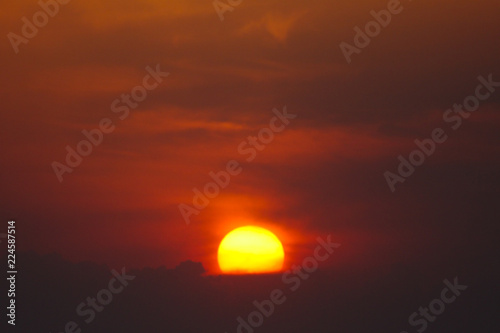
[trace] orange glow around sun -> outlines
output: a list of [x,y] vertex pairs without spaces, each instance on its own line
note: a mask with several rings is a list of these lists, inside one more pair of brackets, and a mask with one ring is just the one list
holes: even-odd
[[274,234],[268,230],[260,227],[252,226],[243,226],[235,229],[228,233],[220,243],[218,251],[218,262],[222,273],[237,274],[268,273],[280,271],[282,269],[284,258],[284,250],[280,240]]

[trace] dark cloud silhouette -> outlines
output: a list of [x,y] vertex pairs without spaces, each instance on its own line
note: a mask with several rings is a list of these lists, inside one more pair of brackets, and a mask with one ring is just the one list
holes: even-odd
[[[471,257],[463,250],[461,259],[451,258],[435,267],[427,266],[424,270],[410,262],[381,267],[378,272],[320,269],[301,282],[300,288],[292,292],[291,284],[283,283],[282,274],[238,276],[202,276],[202,264],[186,260],[174,269],[158,268],[126,269],[126,274],[136,277],[101,310],[89,324],[84,321],[89,316],[80,316],[75,312],[78,305],[108,286],[110,280],[114,277],[109,267],[88,262],[70,263],[55,255],[40,256],[33,253],[20,253],[19,258],[23,272],[19,274],[17,302],[18,306],[16,332],[62,332],[67,321],[75,321],[84,332],[215,332],[237,332],[238,316],[248,321],[248,315],[257,309],[253,302],[269,300],[271,291],[281,289],[286,301],[276,306],[273,312],[254,332],[365,332],[416,331],[408,322],[408,317],[421,306],[428,307],[429,302],[440,297],[444,279],[451,281],[457,276],[460,284],[469,286],[434,322],[429,324],[428,332],[463,332],[478,331],[492,333],[499,329],[497,318],[498,274],[492,264],[499,252],[484,252],[482,257]],[[335,255],[342,255],[340,249]]]

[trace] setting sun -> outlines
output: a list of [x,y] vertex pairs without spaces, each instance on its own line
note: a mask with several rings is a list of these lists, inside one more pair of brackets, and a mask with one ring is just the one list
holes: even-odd
[[266,229],[254,226],[244,226],[233,230],[226,235],[219,245],[218,254],[218,261],[220,268],[223,273],[243,274],[248,273],[267,273],[281,271],[284,259],[284,250],[280,241],[273,233]]

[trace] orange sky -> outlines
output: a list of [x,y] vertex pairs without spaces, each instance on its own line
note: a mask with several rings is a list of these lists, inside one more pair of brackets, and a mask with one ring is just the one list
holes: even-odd
[[[348,65],[338,46],[341,41],[353,43],[353,27],[370,21],[369,11],[384,9],[388,1],[244,1],[220,21],[210,1],[82,1],[72,0],[16,54],[6,37],[0,45],[1,135],[2,218],[16,218],[20,223],[20,245],[43,253],[57,251],[74,260],[91,260],[135,266],[174,266],[186,259],[201,261],[212,272],[217,271],[215,261],[218,242],[234,227],[250,223],[269,227],[283,240],[289,265],[310,252],[318,235],[333,234],[347,255],[330,265],[372,260],[370,253],[381,251],[375,260],[399,260],[398,256],[419,255],[415,235],[444,232],[448,227],[436,213],[435,199],[462,180],[464,188],[474,189],[476,180],[459,179],[460,172],[478,168],[486,180],[499,164],[497,134],[499,93],[488,100],[415,176],[404,184],[398,197],[389,192],[382,173],[397,166],[397,155],[411,152],[414,139],[427,137],[433,128],[442,125],[441,113],[474,91],[477,76],[491,73],[500,81],[498,35],[499,1],[458,2],[452,1],[402,3],[405,9]],[[243,164],[243,170],[187,227],[177,205],[191,202],[193,186],[200,188],[210,180],[208,172],[222,170],[229,160],[245,161],[236,148],[240,143],[270,123],[273,108],[284,108],[297,116],[252,162]],[[74,147],[83,137],[80,131],[96,128],[102,118],[112,118],[117,128],[60,184],[51,167],[52,161],[64,161],[66,144]],[[170,75],[123,121],[110,108],[111,102],[141,83],[147,67],[158,65]],[[0,5],[0,28],[6,36],[9,32],[20,33],[23,16],[31,17],[39,8],[36,1],[23,0]],[[453,192],[439,212],[453,212]],[[402,244],[406,246],[400,254],[391,249]],[[457,171],[457,178],[442,170]],[[427,242],[432,249],[440,244]],[[462,236],[454,233],[457,243]]]

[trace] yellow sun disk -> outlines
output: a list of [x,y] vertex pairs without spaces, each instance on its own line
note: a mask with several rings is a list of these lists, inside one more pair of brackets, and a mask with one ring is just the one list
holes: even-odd
[[279,239],[271,232],[263,228],[251,226],[246,226],[235,229],[226,235],[220,244],[218,252],[218,260],[220,268],[224,273],[264,273],[280,271],[283,265],[284,255],[283,247]]

